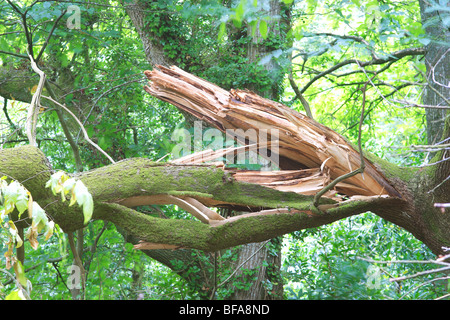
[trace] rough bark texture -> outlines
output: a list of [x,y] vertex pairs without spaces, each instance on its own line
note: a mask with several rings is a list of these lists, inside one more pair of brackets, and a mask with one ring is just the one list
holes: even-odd
[[[445,26],[443,19],[447,16],[445,12],[435,9],[436,3],[425,1],[419,1],[421,13],[422,21],[426,31],[427,38],[431,40],[427,47],[427,53],[425,57],[426,72],[428,87],[424,89],[423,102],[425,105],[436,106],[449,106],[450,94],[450,83],[449,79],[450,71],[450,32],[449,28]],[[448,137],[443,137],[444,123],[447,112],[447,109],[439,109],[427,108],[426,111],[428,144],[437,143]]]
[[[146,11],[151,9],[148,4],[144,1],[140,0],[135,0],[130,3],[126,3],[125,7],[126,11],[137,31],[141,39],[146,57],[147,61],[152,64],[171,65],[173,62],[165,55],[163,47],[161,44],[162,42],[148,27],[146,21]],[[153,1],[147,1],[150,3]]]

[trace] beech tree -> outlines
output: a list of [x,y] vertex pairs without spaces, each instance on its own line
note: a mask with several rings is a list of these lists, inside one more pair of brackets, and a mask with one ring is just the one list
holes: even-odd
[[[87,220],[111,222],[138,249],[171,268],[193,284],[205,299],[213,297],[216,289],[214,269],[208,268],[216,258],[215,253],[239,245],[236,267],[246,263],[255,268],[264,260],[268,265],[260,269],[251,289],[235,290],[229,297],[233,299],[282,298],[282,283],[277,277],[280,260],[280,237],[294,231],[316,227],[369,211],[407,230],[438,256],[445,255],[450,246],[448,209],[450,180],[448,149],[450,121],[448,115],[449,34],[445,19],[447,10],[439,5],[420,2],[422,23],[393,34],[410,38],[402,47],[387,40],[392,31],[392,25],[406,23],[386,14],[381,5],[352,1],[356,8],[365,7],[364,28],[346,33],[312,32],[298,27],[298,18],[310,19],[318,5],[314,2],[295,4],[291,1],[266,1],[197,5],[187,1],[183,4],[135,0],[111,4],[125,9],[132,24],[120,24],[120,30],[135,27],[143,46],[125,54],[120,49],[128,31],[124,31],[120,38],[103,30],[105,43],[101,44],[62,26],[68,8],[63,1],[37,1],[24,5],[8,1],[3,3],[5,21],[20,21],[22,25],[5,24],[2,36],[21,35],[14,48],[9,37],[3,45],[1,97],[30,103],[28,121],[17,134],[24,144],[0,150],[0,174],[5,177],[2,191],[4,212],[14,224],[9,230],[12,236],[7,256],[25,287],[20,266],[25,258],[22,250],[17,248],[17,263],[12,248],[25,238],[35,245],[36,229],[50,234],[54,223],[67,233],[76,265],[84,269],[83,248],[75,245],[73,233],[81,244]],[[194,128],[196,120],[220,133],[244,132],[233,137],[245,146],[203,150],[184,157],[160,162],[129,156],[119,142],[101,131],[123,123],[105,122],[99,101],[113,91],[140,80],[123,80],[108,89],[101,83],[95,88],[88,87],[90,70],[86,70],[87,79],[77,76],[79,65],[85,64],[105,71],[126,54],[133,58],[136,52],[143,52],[147,63],[140,57],[141,73],[149,82],[136,94],[123,94],[128,98],[150,95],[177,107],[183,114],[188,127]],[[364,123],[379,103],[386,102],[404,107],[424,108],[426,112],[428,145],[416,147],[430,151],[429,164],[420,168],[399,166],[382,159],[364,149],[362,139]],[[327,88],[333,82],[339,90],[348,87],[350,100],[358,106],[348,118],[353,122],[346,131],[355,133],[352,142],[320,123],[320,108],[314,105],[314,95],[307,95],[310,90]],[[38,112],[50,107],[54,111],[73,156],[70,175],[56,175],[50,157],[38,146],[51,137],[39,136]],[[228,166],[224,158],[231,159],[249,151],[269,160],[276,158],[277,170],[264,171]],[[150,216],[141,210],[143,206],[175,204],[192,215],[194,219],[168,219]],[[77,4],[85,15],[84,28],[95,39],[96,26],[103,18],[101,12],[89,5]],[[386,71],[404,68],[406,58],[418,71],[414,81],[409,78],[390,83],[383,76]],[[176,268],[176,261],[187,261],[205,270],[198,281],[186,270]],[[5,190],[15,180],[27,191],[10,203]],[[409,101],[403,90],[412,86],[426,89],[422,101]],[[350,13],[340,9],[342,2],[327,5],[350,26]],[[277,139],[261,141],[246,135],[253,131],[258,138],[268,129],[277,131]],[[292,98],[288,102],[281,93],[286,74]],[[64,38],[74,53],[69,55],[56,44]],[[83,155],[96,158],[97,166],[84,166]],[[103,57],[93,55],[94,50],[103,50],[102,45],[112,50]],[[384,39],[380,41],[367,27],[370,23]],[[35,201],[46,212],[47,221],[33,205]],[[131,129],[137,146],[138,130],[125,126],[124,131]],[[5,102],[4,112],[12,128],[17,127],[9,118]],[[202,257],[192,255],[194,248],[205,252]],[[348,55],[342,60],[336,58],[344,48]],[[68,201],[61,201],[61,190],[65,190]],[[78,143],[78,136],[86,137],[86,143]],[[312,46],[296,47],[305,40]],[[33,33],[40,35],[40,43],[33,39]],[[40,23],[47,25],[40,34]],[[21,217],[27,210],[29,219]],[[263,285],[268,279],[273,286]]]

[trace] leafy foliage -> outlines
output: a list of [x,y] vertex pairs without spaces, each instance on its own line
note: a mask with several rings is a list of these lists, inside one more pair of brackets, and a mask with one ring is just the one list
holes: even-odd
[[[28,240],[31,247],[36,250],[40,244],[37,240],[39,232],[44,231],[44,240],[46,241],[52,236],[54,228],[54,223],[48,219],[44,211],[37,202],[33,201],[30,192],[24,188],[21,184],[16,181],[7,182],[7,177],[3,176],[0,180],[0,222],[1,230],[7,240],[3,241],[8,248],[4,253],[6,269],[14,268],[18,287],[7,295],[5,299],[26,299],[30,294],[32,286],[26,277],[24,267],[13,251],[24,247],[24,240]],[[16,221],[15,214],[20,219],[22,215],[26,210],[31,221],[31,226],[27,228],[25,235],[21,234],[19,230],[24,228],[22,226],[17,227],[14,221]]]
[[427,286],[420,286],[426,279],[398,283],[388,281],[392,278],[435,268],[432,264],[425,266],[412,263],[373,264],[363,259],[368,258],[381,261],[423,261],[434,259],[426,247],[403,230],[371,214],[367,213],[334,224],[311,230],[296,232],[285,239],[283,270],[286,283],[286,294],[288,299],[359,299],[433,299],[445,293],[445,287],[431,283]]

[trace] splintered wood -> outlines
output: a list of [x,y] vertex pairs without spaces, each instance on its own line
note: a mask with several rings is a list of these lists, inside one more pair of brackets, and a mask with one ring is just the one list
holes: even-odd
[[[278,171],[241,170],[224,166],[224,170],[231,171],[236,180],[257,184],[287,192],[295,192],[307,195],[314,195],[333,180],[358,168],[361,162],[360,155],[342,136],[302,114],[276,102],[263,98],[252,92],[243,90],[225,90],[213,84],[186,72],[174,66],[170,68],[159,66],[152,71],[144,71],[150,82],[144,89],[151,95],[168,102],[206,122],[224,133],[252,130],[258,133],[264,130],[268,132],[277,132],[277,140],[253,141],[248,137],[237,134],[234,138],[246,145],[242,147],[203,151],[172,161],[181,164],[196,164],[216,161],[230,154],[236,155],[242,152],[252,150],[263,156],[267,156],[267,150],[276,143],[278,151],[277,156]],[[348,196],[400,196],[369,160],[365,159],[365,173],[353,176],[337,184],[333,190],[323,196],[335,199],[337,194]]]

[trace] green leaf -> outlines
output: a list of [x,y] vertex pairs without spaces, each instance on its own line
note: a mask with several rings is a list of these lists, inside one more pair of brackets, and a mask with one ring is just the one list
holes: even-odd
[[240,27],[241,29],[242,24],[242,20],[237,19],[234,17],[232,17],[232,21],[234,26],[239,29]]
[[45,212],[40,206],[37,202],[33,202],[32,217],[32,228],[36,228],[37,232],[39,232],[46,227],[48,223],[48,219]]
[[246,1],[245,0],[241,0],[239,4],[236,9],[236,20],[240,21],[241,23],[244,17],[244,6]]
[[61,62],[61,66],[63,67],[67,67],[69,63],[69,59],[68,58],[65,54],[61,54],[59,57],[59,59]]
[[223,42],[225,37],[226,31],[226,23],[224,22],[222,22],[219,27],[218,40],[219,42]]
[[16,261],[16,263],[14,263],[14,270],[16,274],[16,277],[20,284],[25,288],[27,287],[27,279],[25,275],[25,271],[23,266],[21,262],[20,261]]
[[64,171],[59,171],[53,174],[52,174],[50,178],[47,182],[45,187],[51,189],[54,195],[58,194],[62,189],[63,183],[69,178]]
[[13,239],[16,243],[16,248],[20,248],[23,244],[23,240],[20,236],[18,230],[13,221],[9,220],[8,222],[9,226],[9,231]]
[[265,39],[267,38],[267,34],[268,30],[267,22],[265,20],[261,20],[259,24],[259,29],[261,36]]
[[21,184],[16,181],[13,181],[7,186],[3,188],[4,203],[7,214],[13,211],[15,206],[19,212],[19,217],[27,209],[28,205],[28,195],[27,191]]
[[16,289],[12,291],[5,297],[5,300],[27,300],[20,289]]
[[93,212],[94,204],[93,206],[93,201],[92,197],[87,188],[80,180],[78,180],[75,185],[73,192],[76,197],[76,198],[78,205],[83,207],[84,223],[86,224],[91,219]]

